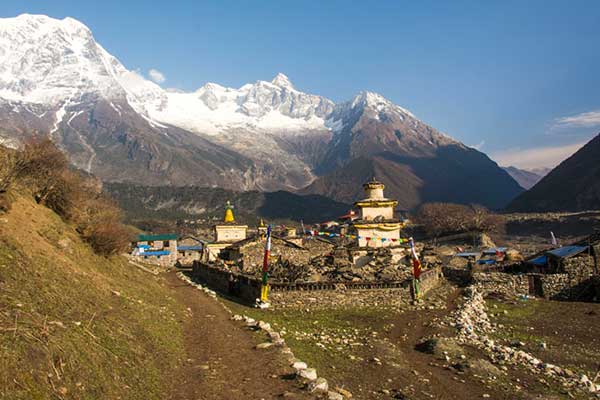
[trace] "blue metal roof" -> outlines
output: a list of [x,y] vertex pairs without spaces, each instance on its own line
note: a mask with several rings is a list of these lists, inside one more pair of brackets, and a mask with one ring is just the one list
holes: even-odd
[[163,250],[161,251],[145,251],[141,253],[140,254],[140,255],[147,256],[157,256],[168,255],[172,254],[168,251]]
[[481,265],[494,264],[496,263],[496,260],[492,259],[487,259],[485,260],[479,260],[478,259],[477,264]]
[[202,251],[203,247],[201,245],[197,245],[195,246],[192,245],[188,246],[178,246],[178,251]]
[[496,254],[497,252],[504,253],[508,250],[507,249],[506,247],[496,247],[494,248],[490,248],[486,250],[483,251],[484,254]]
[[472,252],[461,252],[463,253],[458,253],[454,255],[457,257],[466,257],[464,258],[473,257],[477,257],[481,254],[480,253]]
[[588,246],[578,246],[573,245],[569,246],[566,246],[555,249],[547,252],[547,253],[557,257],[563,258],[567,258],[578,254],[588,249]]
[[547,264],[548,260],[548,259],[547,255],[542,255],[538,257],[531,260],[528,260],[529,263],[536,265],[542,266]]

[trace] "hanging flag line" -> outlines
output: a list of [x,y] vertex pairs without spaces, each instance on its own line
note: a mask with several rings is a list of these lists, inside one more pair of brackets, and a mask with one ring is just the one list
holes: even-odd
[[308,236],[319,236],[332,237],[330,238],[337,237],[341,237],[351,239],[364,239],[368,241],[373,241],[380,240],[383,242],[388,241],[402,243],[409,243],[409,239],[386,238],[376,237],[369,237],[357,235],[332,233],[319,231],[313,230],[315,231],[307,231],[304,233]]

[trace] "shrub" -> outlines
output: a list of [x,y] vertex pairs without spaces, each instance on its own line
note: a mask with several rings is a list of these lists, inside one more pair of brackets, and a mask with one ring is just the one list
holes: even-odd
[[10,202],[7,193],[10,188],[13,184],[20,176],[25,165],[20,152],[0,146],[0,210],[7,211],[10,209]]
[[26,141],[19,155],[21,167],[19,171],[19,176],[25,180],[32,191],[37,202],[43,204],[49,204],[51,208],[62,216],[65,216],[70,202],[69,184],[71,180],[69,176],[68,161],[66,157],[54,144],[49,138],[36,138]]
[[119,223],[113,223],[113,221],[100,221],[91,226],[84,237],[84,238],[91,246],[97,254],[104,255],[112,255],[121,253],[127,250],[131,241],[131,233],[126,227]]
[[21,180],[31,191],[36,201],[50,208],[67,221],[73,223],[81,237],[91,245],[95,252],[104,255],[116,254],[127,250],[131,237],[130,231],[121,223],[122,218],[120,209],[102,192],[100,183],[94,179],[82,176],[78,171],[71,170],[67,158],[49,138],[37,138],[26,141],[21,150],[13,152],[8,151],[0,153],[0,209],[5,208],[5,192],[16,179]]

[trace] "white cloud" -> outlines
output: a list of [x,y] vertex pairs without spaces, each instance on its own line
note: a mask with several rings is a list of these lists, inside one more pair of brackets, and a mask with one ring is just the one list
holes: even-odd
[[165,75],[161,72],[158,70],[154,69],[150,69],[148,72],[148,74],[151,80],[158,84],[163,83],[166,79]]
[[600,110],[578,114],[573,116],[560,118],[556,120],[555,127],[591,127],[600,126]]
[[483,147],[485,144],[485,140],[482,140],[481,142],[475,145],[471,145],[470,147],[472,148],[480,151]]
[[561,146],[555,146],[541,147],[529,149],[511,149],[495,153],[489,156],[502,166],[515,166],[522,169],[547,168],[553,168],[580,149],[580,148],[588,142],[584,142]]

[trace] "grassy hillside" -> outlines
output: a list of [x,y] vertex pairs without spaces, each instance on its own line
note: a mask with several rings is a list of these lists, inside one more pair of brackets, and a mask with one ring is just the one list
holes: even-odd
[[117,256],[107,258],[95,255],[87,244],[83,243],[72,227],[66,224],[52,211],[36,203],[28,196],[12,193],[12,210],[0,215],[0,399],[162,399],[170,377],[162,371],[172,371],[180,364],[183,356],[182,335],[180,321],[185,310],[170,296],[162,278],[141,271]]

